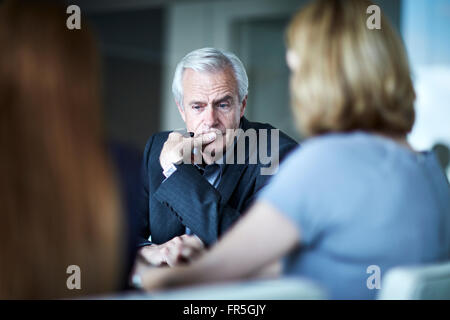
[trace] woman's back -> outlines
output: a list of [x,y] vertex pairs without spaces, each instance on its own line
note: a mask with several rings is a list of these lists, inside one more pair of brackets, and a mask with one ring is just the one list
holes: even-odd
[[[288,256],[285,262],[285,273],[306,276],[319,282],[329,289],[332,298],[374,298],[377,291],[368,289],[367,282],[368,277],[367,268],[372,265],[379,266],[382,275],[393,266],[441,261],[449,258],[450,250],[450,199],[449,186],[433,153],[415,153],[390,139],[362,132],[344,134],[330,134],[312,139],[290,156],[271,185],[262,196],[285,214],[292,218],[300,229],[302,247]],[[288,198],[283,196],[289,190],[296,190],[295,196]]]

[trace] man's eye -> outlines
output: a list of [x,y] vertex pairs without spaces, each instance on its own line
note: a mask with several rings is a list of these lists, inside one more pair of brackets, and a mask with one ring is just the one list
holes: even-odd
[[201,106],[197,105],[195,105],[191,108],[198,110],[202,109],[201,108]]
[[223,103],[219,104],[219,107],[222,108],[228,108],[229,106],[229,104],[227,103]]

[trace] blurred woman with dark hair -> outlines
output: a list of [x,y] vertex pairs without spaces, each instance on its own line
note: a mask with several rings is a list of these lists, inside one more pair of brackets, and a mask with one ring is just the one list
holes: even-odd
[[150,270],[143,274],[143,284],[148,289],[152,289],[200,282],[221,281],[242,278],[285,256],[283,274],[310,278],[328,291],[330,299],[367,299],[376,297],[376,291],[367,287],[368,266],[377,265],[383,273],[394,266],[432,263],[448,260],[450,256],[450,197],[448,184],[433,152],[415,152],[407,142],[406,137],[414,122],[413,104],[415,97],[406,54],[401,41],[382,13],[380,30],[369,30],[366,26],[366,9],[373,3],[362,0],[319,0],[310,3],[295,15],[287,31],[288,49],[287,60],[292,72],[291,81],[292,106],[300,130],[311,137],[284,162],[278,174],[259,196],[258,200],[241,221],[222,238],[210,251],[190,267],[179,267],[168,270]]
[[[115,181],[105,153],[101,120],[98,56],[93,39],[85,26],[80,30],[67,30],[65,7],[54,6],[44,1],[5,1],[0,6],[0,219],[0,299],[59,298],[108,293],[119,289],[124,268],[121,257],[125,249],[120,237],[123,232],[121,210]],[[81,271],[81,290],[69,290],[66,283],[69,276],[66,272],[69,265],[78,265]]]

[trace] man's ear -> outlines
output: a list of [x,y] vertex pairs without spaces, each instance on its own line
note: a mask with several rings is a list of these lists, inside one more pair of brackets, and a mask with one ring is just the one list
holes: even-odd
[[177,106],[179,112],[184,122],[186,122],[185,118],[185,114],[184,109],[175,99],[175,102]]
[[240,116],[242,118],[244,114],[247,103],[247,101],[248,95],[246,95],[242,101],[241,105],[241,109]]

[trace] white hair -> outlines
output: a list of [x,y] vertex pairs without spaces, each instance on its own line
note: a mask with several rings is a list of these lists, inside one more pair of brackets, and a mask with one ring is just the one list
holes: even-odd
[[172,92],[175,100],[183,109],[183,95],[182,78],[184,70],[188,68],[192,69],[197,72],[216,72],[225,70],[227,68],[231,68],[234,74],[237,83],[238,89],[239,102],[241,103],[248,93],[248,78],[244,66],[238,57],[232,53],[213,48],[201,48],[193,51],[187,54],[178,64],[175,70],[172,86]]

